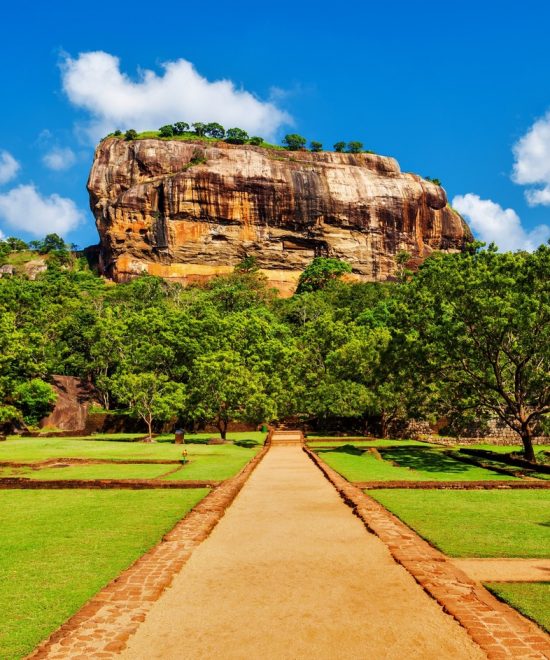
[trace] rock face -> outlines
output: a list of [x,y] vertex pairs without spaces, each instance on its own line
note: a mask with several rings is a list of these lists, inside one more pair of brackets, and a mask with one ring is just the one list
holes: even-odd
[[244,256],[255,256],[270,282],[285,294],[293,293],[300,273],[315,256],[333,256],[349,261],[358,279],[381,280],[391,277],[395,269],[395,254],[402,249],[410,252],[417,263],[435,250],[459,251],[471,240],[471,232],[460,216],[449,207],[444,189],[414,174],[402,173],[397,162],[392,158],[369,154],[292,152],[208,142],[146,139],[128,142],[118,138],[107,138],[98,145],[88,183],[90,202],[100,236],[100,267],[104,274],[120,282],[144,272],[187,283],[230,272]]

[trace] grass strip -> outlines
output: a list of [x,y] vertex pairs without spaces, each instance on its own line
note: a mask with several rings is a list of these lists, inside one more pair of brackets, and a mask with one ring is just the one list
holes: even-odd
[[550,507],[550,493],[546,490],[527,490],[521,491],[499,490],[468,491],[382,489],[368,491],[369,495],[377,500],[438,549],[452,557],[480,557],[547,558],[550,541],[548,514]]
[[43,639],[74,613],[93,595],[159,541],[166,532],[208,493],[207,488],[181,491],[94,491],[88,490],[66,491],[18,490],[0,491],[0,515],[2,530],[0,541],[0,612],[0,658],[14,660],[25,656]]
[[485,583],[485,586],[496,596],[516,609],[522,614],[531,619],[548,632],[550,633],[550,581],[546,582],[532,583]]

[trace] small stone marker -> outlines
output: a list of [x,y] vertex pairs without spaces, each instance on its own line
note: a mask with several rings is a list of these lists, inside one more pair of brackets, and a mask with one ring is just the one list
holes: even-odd
[[175,444],[184,444],[184,431],[181,429],[177,429],[175,432]]

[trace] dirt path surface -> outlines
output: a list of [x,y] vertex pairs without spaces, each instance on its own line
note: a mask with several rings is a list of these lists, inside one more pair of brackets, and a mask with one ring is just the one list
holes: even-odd
[[523,582],[550,581],[550,559],[512,559],[472,558],[470,559],[452,559],[452,563],[462,570],[471,578],[479,581],[510,582]]
[[383,542],[368,532],[298,445],[271,448],[210,537],[197,549],[169,589],[157,601],[121,656],[133,660],[159,658],[164,660],[210,658],[237,659],[370,658],[438,660],[487,657],[456,621],[446,614],[391,557]]

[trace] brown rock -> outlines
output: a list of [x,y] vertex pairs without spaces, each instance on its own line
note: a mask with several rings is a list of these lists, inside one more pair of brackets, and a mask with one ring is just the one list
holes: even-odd
[[293,291],[300,273],[315,256],[334,256],[350,262],[357,277],[364,280],[384,280],[394,275],[396,252],[407,249],[416,264],[435,250],[459,251],[471,240],[471,232],[460,216],[449,207],[444,189],[414,174],[402,173],[395,159],[371,154],[292,152],[210,142],[147,139],[129,142],[109,137],[98,145],[88,183],[90,201],[100,236],[100,267],[103,273],[119,282],[144,272],[187,283],[230,272],[245,255],[255,256],[271,284],[288,294]]

